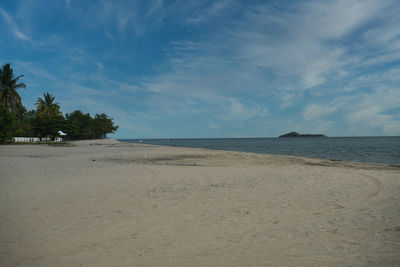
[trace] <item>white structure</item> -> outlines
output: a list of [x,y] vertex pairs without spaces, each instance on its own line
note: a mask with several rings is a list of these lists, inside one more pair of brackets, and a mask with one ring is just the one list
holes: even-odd
[[60,130],[59,129],[58,133],[60,137],[55,138],[56,143],[57,142],[60,142],[66,139],[67,134]]
[[[39,137],[13,137],[13,141],[15,142],[32,143],[43,141],[51,141],[51,139],[50,137],[42,138],[42,140],[41,141]],[[57,142],[60,142],[66,139],[67,134],[63,132],[60,130],[58,133],[60,137],[58,137],[54,140]]]
[[[30,143],[39,142],[40,140],[40,138],[38,137],[13,137],[13,141],[16,142],[21,142]],[[42,138],[42,141],[51,141],[51,139],[49,138]]]

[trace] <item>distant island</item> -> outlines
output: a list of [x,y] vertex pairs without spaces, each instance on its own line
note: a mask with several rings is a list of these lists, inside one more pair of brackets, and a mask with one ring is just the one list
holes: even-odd
[[287,133],[279,136],[279,138],[294,137],[326,137],[325,135],[321,134],[300,134],[296,132],[289,132],[291,133]]

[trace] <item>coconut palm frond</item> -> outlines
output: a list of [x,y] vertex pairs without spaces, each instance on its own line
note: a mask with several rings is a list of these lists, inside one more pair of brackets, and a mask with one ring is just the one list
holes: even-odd
[[41,116],[46,115],[50,117],[52,117],[59,116],[61,112],[60,111],[60,107],[58,103],[54,103],[55,97],[48,93],[44,93],[46,94],[43,94],[43,99],[39,97],[35,104],[37,108],[38,114]]
[[13,72],[12,68],[11,68],[9,63],[3,65],[0,69],[0,103],[6,107],[12,112],[14,113],[18,111],[18,105],[22,105],[20,97],[16,90],[22,88],[26,88],[26,85],[23,83],[17,83],[18,81],[24,75],[21,75],[15,78]]

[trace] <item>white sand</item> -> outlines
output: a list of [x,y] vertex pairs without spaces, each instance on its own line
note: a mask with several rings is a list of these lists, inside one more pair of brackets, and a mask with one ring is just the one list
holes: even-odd
[[76,142],[73,147],[61,147],[42,145],[22,145],[0,146],[0,266],[267,266],[271,265],[280,266],[389,266],[400,265],[400,168],[382,165],[350,163],[300,158],[119,143],[113,140],[97,141]]

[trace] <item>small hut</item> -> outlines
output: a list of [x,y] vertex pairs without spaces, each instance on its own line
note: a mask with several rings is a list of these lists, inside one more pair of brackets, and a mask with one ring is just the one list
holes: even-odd
[[55,139],[57,140],[56,141],[60,142],[62,141],[66,141],[67,137],[67,134],[60,130],[58,132],[59,137]]

